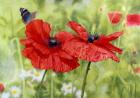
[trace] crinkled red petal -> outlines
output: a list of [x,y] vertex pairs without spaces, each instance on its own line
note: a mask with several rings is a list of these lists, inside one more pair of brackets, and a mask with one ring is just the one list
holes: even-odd
[[123,33],[124,32],[116,32],[107,36],[106,37],[106,38],[108,41],[112,41],[120,37]]
[[72,29],[78,34],[81,39],[86,40],[87,40],[88,36],[88,33],[85,28],[81,25],[74,21],[70,21],[68,24],[69,28],[70,26],[71,28]]
[[57,72],[67,72],[72,70],[79,66],[77,58],[73,57],[69,55],[64,51],[60,51],[57,53],[45,55],[43,54],[42,53],[40,50],[35,47],[31,46],[31,47],[24,48],[23,51],[23,55],[31,60],[33,66],[38,69],[44,69],[46,70],[51,69]]
[[20,42],[21,44],[25,45],[25,47],[31,46],[33,42],[33,40],[29,39],[21,39]]
[[74,59],[73,58],[70,54],[69,56],[69,53],[67,53],[64,51],[60,51],[59,54],[60,57],[63,58],[70,60]]
[[41,43],[47,39],[49,38],[50,33],[51,29],[50,24],[42,21],[42,20],[37,19],[32,21],[28,24],[27,23],[26,30],[26,34],[27,38],[31,39],[37,42]]
[[65,50],[72,55],[76,57],[78,57],[84,60],[93,61],[91,62],[96,62],[110,58],[113,59],[113,60],[118,62],[119,60],[113,52],[108,49],[107,48],[98,46],[91,43],[89,43],[82,41],[78,39],[74,39],[72,40],[68,43],[64,45]]
[[[91,61],[96,62],[104,60],[111,58],[113,60],[117,62],[119,62],[119,59],[113,52],[106,48],[97,46],[93,44],[91,44],[89,48],[87,50],[87,55],[88,55],[87,59]],[[92,54],[94,55],[91,55]]]
[[24,39],[20,40],[21,44],[25,45],[25,47],[33,46],[31,47],[33,47],[41,53],[45,55],[47,55],[51,52],[50,51],[47,46],[45,46],[42,44],[41,44],[29,39]]
[[48,57],[41,59],[40,64],[41,68],[46,70],[53,69],[54,66],[53,65],[54,60],[53,59],[52,55],[50,55],[52,54],[48,55]]
[[[70,60],[64,58],[60,58],[57,56],[55,56],[54,59],[54,69],[55,67],[54,71],[59,72],[68,72],[78,67],[79,66],[78,61],[78,59],[76,58],[74,58]],[[60,64],[58,67],[59,62]]]
[[122,49],[119,48],[113,45],[106,40],[98,40],[94,42],[94,44],[100,47],[105,48],[106,48],[110,51],[114,52],[118,52],[120,55],[122,53]]
[[35,42],[31,44],[33,45],[32,46],[37,50],[44,55],[48,55],[50,53],[50,49],[48,49],[48,47]]
[[104,46],[108,49],[113,52],[114,51],[115,52],[119,52],[117,53],[122,54],[122,49],[119,48],[115,46],[110,43],[106,43]]
[[63,43],[75,37],[70,33],[65,31],[61,31],[63,32],[59,32],[54,36],[60,41],[62,42],[60,43]]
[[40,58],[41,60],[40,55],[39,57],[37,51],[35,51],[33,47],[29,47],[27,48],[26,48],[22,51],[23,55],[31,60],[32,64],[35,68],[40,69]]
[[95,45],[100,46],[104,48],[106,48],[111,51],[114,52],[118,52],[120,55],[122,53],[122,49],[119,48],[111,44],[110,41],[112,41],[116,39],[122,35],[124,33],[120,32],[116,32],[107,36],[105,36],[101,35],[98,40],[94,41],[94,43]]
[[114,33],[106,36],[104,35],[100,35],[98,40],[93,41],[95,42],[98,41],[98,42],[107,43],[105,42],[110,42],[117,39],[118,38],[124,33],[121,32],[116,32]]

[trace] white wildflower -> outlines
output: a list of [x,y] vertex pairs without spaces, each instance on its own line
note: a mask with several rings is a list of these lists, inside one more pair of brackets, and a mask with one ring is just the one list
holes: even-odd
[[29,77],[31,77],[31,75],[29,71],[23,70],[19,73],[19,78],[23,79],[23,80]]
[[69,84],[63,83],[61,90],[64,94],[64,95],[71,94],[74,92],[75,92],[76,88],[77,87],[73,87],[72,83],[67,83]]
[[45,71],[33,70],[31,72],[32,81],[35,81],[40,82],[42,79],[44,72]]
[[10,98],[10,93],[6,92],[3,92],[1,96],[1,98]]
[[[82,91],[81,90],[77,90],[75,94],[76,98],[81,98]],[[85,94],[84,92],[84,98],[88,97],[87,96],[86,92]]]
[[16,86],[12,86],[14,87],[11,87],[10,92],[12,97],[16,98],[20,98],[21,94],[21,88]]

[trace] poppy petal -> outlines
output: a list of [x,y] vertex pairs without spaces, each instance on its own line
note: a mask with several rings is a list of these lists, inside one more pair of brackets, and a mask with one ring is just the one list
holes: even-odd
[[40,69],[40,61],[41,59],[35,51],[33,51],[29,56],[29,57],[31,60],[32,64],[35,68]]
[[33,20],[35,21],[31,21],[28,25],[27,23],[26,30],[26,34],[27,38],[32,39],[37,42],[41,43],[45,40],[49,38],[49,34],[51,30],[50,24],[47,23],[42,21],[43,20]]
[[40,58],[35,50],[31,47],[27,48],[25,48],[22,53],[23,53],[24,56],[30,59],[31,59],[32,64],[35,68],[40,69],[40,62],[39,64]]
[[122,17],[122,14],[119,12],[112,12],[108,13],[108,16],[111,23],[114,24],[114,25],[119,23]]
[[77,58],[72,58],[74,57],[69,56],[64,52],[62,53],[61,51],[61,55],[60,57],[57,55],[48,55],[48,57],[41,56],[41,54],[32,47],[28,47],[27,49],[26,47],[23,51],[23,55],[31,60],[33,66],[38,69],[47,69],[45,70],[51,69],[55,71],[56,72],[67,72],[72,70],[79,66]]
[[20,43],[26,46],[31,45],[32,44],[32,40],[28,39],[22,39],[21,38]]
[[71,39],[74,38],[72,34],[68,32],[64,31],[62,32],[58,32],[55,37],[62,42],[62,43]]
[[46,70],[53,69],[54,66],[52,65],[55,64],[51,61],[54,61],[52,55],[48,55],[47,57],[43,58],[41,58],[40,63],[40,69],[45,69]]
[[111,41],[116,39],[122,35],[124,33],[122,32],[116,32],[107,36],[106,37],[108,41]]
[[134,72],[138,74],[140,74],[140,67],[137,67],[133,69]]
[[107,59],[108,58],[114,59],[113,60],[118,62],[119,60],[115,55],[114,53],[104,47],[100,47],[95,45],[91,43],[86,43],[76,39],[72,40],[71,40],[68,45],[67,43],[65,47],[64,45],[65,50],[72,55],[75,55],[73,56],[78,57],[84,60],[93,61],[91,62],[96,62]]
[[69,60],[62,58],[58,56],[53,55],[53,68],[52,69],[56,72],[68,72],[74,69],[80,65],[77,63],[77,59],[75,58],[71,60]]
[[60,51],[59,53],[60,57],[71,60],[72,58],[73,60],[73,57],[69,55],[69,54],[63,51]]
[[86,40],[87,40],[88,36],[88,33],[85,28],[81,25],[74,21],[70,21],[68,24],[69,28],[70,26],[71,28],[72,29],[78,34],[81,39]]
[[79,59],[75,58],[74,58],[71,60],[61,58],[62,65],[61,68],[61,72],[68,72],[78,67],[79,67],[79,65],[77,61]]
[[[119,60],[117,56],[112,52],[105,48],[100,47],[95,45],[90,46],[87,50],[87,59],[91,61],[96,62],[108,59],[109,58],[110,58],[115,61],[118,62],[119,62]],[[91,56],[91,54],[92,54],[92,55]]]
[[5,89],[4,84],[0,83],[0,93],[2,93]]
[[27,47],[32,46],[33,47],[41,53],[45,55],[48,55],[50,52],[48,48],[45,48],[48,46],[44,46],[31,40],[27,39],[23,39],[19,41]]
[[111,51],[118,52],[120,54],[122,54],[122,49],[119,48],[114,46],[115,45],[109,44],[111,43],[106,43],[104,46]]
[[110,43],[108,42],[110,41],[103,39],[105,40],[98,40],[94,42],[95,45],[100,47],[108,49],[108,50],[114,52],[112,51],[117,52],[119,52],[117,53],[122,54],[122,49],[119,48],[115,46]]
[[32,53],[33,49],[32,47],[27,47],[29,48],[24,48],[22,52],[23,55],[28,58],[30,53]]
[[[55,71],[56,72],[66,72],[70,71],[79,66],[78,62],[77,64],[77,59],[73,60],[75,59],[69,60],[65,59],[55,55],[51,56],[50,55],[48,59],[47,57],[47,62],[43,62],[43,64],[42,64],[46,70],[47,69],[51,69]],[[43,65],[45,65],[46,63],[46,66]]]
[[53,59],[52,55],[49,55],[48,60],[47,58],[48,63],[47,61],[47,66],[50,66],[50,68],[54,68],[53,65],[54,67],[53,63],[54,65],[53,60]]
[[126,22],[127,26],[140,26],[140,14],[129,14],[127,15],[127,19],[126,21],[127,23]]
[[47,55],[51,52],[50,51],[47,47],[46,49],[47,46],[44,46],[35,42],[32,44],[33,47],[41,53],[45,55]]
[[65,66],[62,65],[62,61],[61,61],[59,56],[53,56],[54,60],[53,70],[56,72],[64,72],[62,68],[63,67]]

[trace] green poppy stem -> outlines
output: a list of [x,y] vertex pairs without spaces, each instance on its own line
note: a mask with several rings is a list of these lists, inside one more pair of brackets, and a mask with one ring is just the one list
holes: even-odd
[[47,71],[46,69],[44,73],[41,81],[39,87],[41,86],[45,78],[45,76],[47,72]]
[[88,73],[90,69],[91,62],[89,62],[87,66],[85,75],[83,81],[82,87],[82,91],[81,98],[84,98],[84,93],[86,85],[87,77]]
[[39,98],[38,93],[40,93],[40,89],[42,85],[45,78],[45,76],[47,72],[47,71],[46,69],[43,75],[42,79],[39,85],[38,84],[38,88],[36,98]]

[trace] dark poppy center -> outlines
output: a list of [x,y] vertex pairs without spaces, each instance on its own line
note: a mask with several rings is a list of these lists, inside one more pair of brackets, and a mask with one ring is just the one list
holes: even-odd
[[91,35],[87,37],[89,38],[87,39],[89,43],[92,43],[100,37],[97,35]]
[[94,36],[89,36],[88,38],[88,42],[92,43],[94,40]]
[[57,40],[54,38],[50,38],[48,42],[49,47],[55,47],[59,44],[58,40]]

